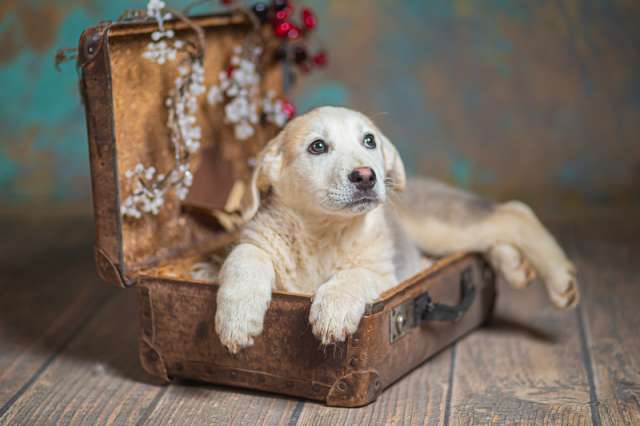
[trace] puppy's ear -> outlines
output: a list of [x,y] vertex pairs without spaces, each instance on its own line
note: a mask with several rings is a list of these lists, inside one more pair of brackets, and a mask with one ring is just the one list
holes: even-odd
[[268,192],[272,185],[279,178],[282,167],[283,157],[281,148],[283,137],[282,130],[278,135],[267,144],[258,155],[256,159],[256,163],[246,196],[249,198],[244,201],[245,208],[242,216],[244,221],[247,221],[254,217],[260,207],[261,195]]
[[406,184],[406,174],[404,165],[400,156],[396,148],[395,147],[386,136],[382,135],[382,152],[384,160],[385,170],[385,179],[390,182],[392,188],[398,191],[404,191]]

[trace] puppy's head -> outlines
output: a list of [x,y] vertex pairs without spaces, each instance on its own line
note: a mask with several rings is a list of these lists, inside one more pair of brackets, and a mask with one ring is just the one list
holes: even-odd
[[291,121],[263,150],[258,157],[252,181],[252,199],[245,215],[247,219],[254,215],[260,205],[260,194],[270,190],[289,207],[306,212],[327,215],[352,216],[363,214],[385,202],[389,190],[403,190],[405,183],[405,173],[403,164],[394,146],[367,117],[360,113],[345,108],[333,107],[322,107],[313,110]]

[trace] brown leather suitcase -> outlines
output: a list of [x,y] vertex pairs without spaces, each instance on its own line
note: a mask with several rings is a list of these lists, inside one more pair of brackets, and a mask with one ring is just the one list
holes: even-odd
[[[145,371],[167,382],[173,378],[185,378],[279,393],[322,401],[329,405],[351,407],[364,405],[374,400],[387,387],[440,350],[484,322],[491,313],[496,295],[494,273],[480,256],[469,254],[453,255],[437,261],[435,265],[393,288],[368,307],[356,333],[343,343],[324,348],[312,334],[307,320],[311,295],[276,293],[267,312],[263,334],[255,340],[255,345],[233,356],[221,345],[214,330],[217,283],[194,280],[188,272],[193,264],[217,253],[220,259],[235,237],[198,209],[185,208],[177,199],[168,196],[161,212],[133,221],[123,219],[119,210],[128,184],[123,173],[139,162],[166,165],[171,163],[163,95],[175,77],[175,67],[145,63],[140,55],[156,25],[148,22],[105,23],[85,31],[80,39],[79,64],[89,139],[93,197],[97,234],[95,252],[100,277],[121,287],[135,287],[139,296],[140,359]],[[206,144],[201,152],[212,152],[215,171],[210,183],[212,204],[226,199],[234,180],[247,178],[246,158],[278,130],[267,125],[260,129],[255,143],[239,146],[222,121],[204,115],[207,109],[203,102],[199,119]],[[218,75],[234,44],[244,39],[249,27],[241,15],[218,15],[194,18],[194,22],[204,30],[206,41],[205,67],[207,78]],[[281,91],[282,68],[275,64],[267,66],[263,78],[265,88]],[[183,22],[169,22],[168,27],[179,33],[190,30]]]

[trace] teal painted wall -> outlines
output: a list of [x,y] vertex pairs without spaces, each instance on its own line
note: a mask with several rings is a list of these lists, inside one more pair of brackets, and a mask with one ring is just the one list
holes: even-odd
[[[320,21],[319,38],[330,52],[330,65],[325,71],[303,78],[292,92],[300,110],[327,103],[348,105],[372,115],[398,146],[411,171],[430,175],[501,198],[519,197],[534,203],[599,204],[614,203],[640,205],[640,3],[634,0],[551,1],[465,0],[319,0],[303,2],[316,8]],[[56,48],[74,46],[82,29],[104,19],[114,19],[126,8],[144,7],[146,2],[77,0],[51,2],[4,0],[0,6],[0,130],[0,202],[84,201],[90,198],[85,123],[76,88],[77,76],[71,64],[55,73],[52,59]],[[167,0],[178,9],[188,2]]]

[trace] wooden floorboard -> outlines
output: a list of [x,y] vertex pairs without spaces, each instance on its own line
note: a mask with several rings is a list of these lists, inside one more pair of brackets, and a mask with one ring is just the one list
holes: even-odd
[[584,301],[581,310],[594,382],[594,395],[597,401],[594,407],[594,416],[599,423],[606,425],[640,425],[640,263],[638,259],[640,252],[640,243],[606,243],[589,241],[579,243],[582,248],[577,259],[578,266],[583,275]]
[[446,400],[449,384],[449,376],[452,348],[442,352],[386,390],[375,402],[365,407],[357,408],[328,408],[318,403],[305,403],[298,420],[298,425],[352,425],[356,424],[377,425],[436,425],[443,424],[445,418]]
[[450,424],[459,425],[513,424],[550,425],[568,425],[591,424],[589,381],[583,363],[578,321],[574,312],[561,312],[552,308],[540,286],[535,284],[531,288],[519,291],[501,285],[495,317],[491,325],[472,334],[458,344],[453,376]]
[[67,218],[58,222],[28,221],[24,218],[5,219],[0,226],[3,234],[0,249],[0,417],[26,388],[68,344],[99,307],[112,293],[98,279],[93,265],[91,241],[93,231],[91,223],[86,217],[78,221],[71,221]]
[[30,424],[134,424],[140,420],[157,395],[167,388],[151,382],[137,362],[136,302],[135,293],[122,291],[109,301],[47,368],[13,404],[1,419],[3,424],[16,424],[28,418]]
[[389,388],[370,406],[354,409],[329,408],[318,403],[225,387],[181,382],[161,387],[142,371],[137,358],[135,292],[115,289],[97,280],[92,254],[93,226],[87,217],[56,218],[0,217],[0,230],[4,238],[0,240],[0,424],[267,424],[271,425],[408,424],[640,424],[640,261],[640,243],[633,241],[639,227],[628,221],[616,226],[614,221],[575,221],[553,226],[578,264],[583,293],[581,310],[566,313],[552,309],[539,285],[521,292],[502,287],[494,325],[469,335]]
[[299,401],[290,398],[263,393],[253,392],[210,385],[182,382],[181,384],[169,386],[167,391],[163,393],[153,411],[141,424],[155,425],[162,424],[201,424],[224,425],[228,424],[243,425],[287,425]]

